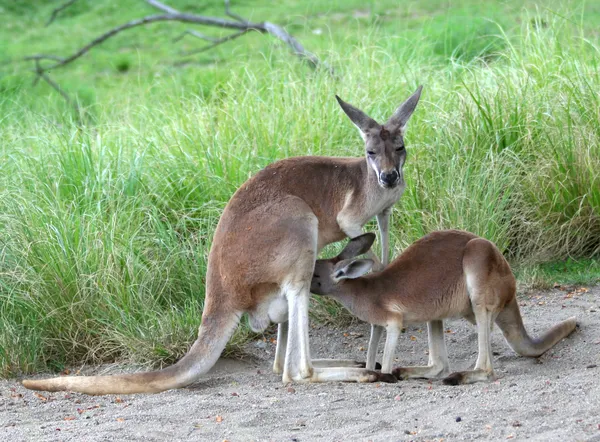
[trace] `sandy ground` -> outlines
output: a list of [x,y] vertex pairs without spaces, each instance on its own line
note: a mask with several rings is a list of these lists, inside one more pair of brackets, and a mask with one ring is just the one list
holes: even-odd
[[[275,346],[269,334],[265,340],[248,343],[248,359],[239,361],[223,360],[200,382],[190,388],[153,395],[135,395],[92,397],[71,393],[37,394],[23,388],[16,380],[0,381],[0,440],[10,441],[33,440],[95,441],[114,440],[291,441],[330,440],[334,441],[449,440],[473,439],[562,441],[569,440],[600,440],[600,285],[582,293],[573,293],[568,287],[520,295],[525,324],[532,333],[543,331],[556,321],[576,315],[580,326],[576,332],[540,358],[534,359],[516,356],[507,345],[496,328],[493,333],[494,365],[500,378],[497,382],[453,387],[423,380],[406,381],[395,384],[342,384],[284,385],[270,370]],[[313,356],[365,359],[369,327],[365,324],[358,324],[343,330],[324,327],[311,328],[311,347]],[[476,330],[463,319],[446,322],[446,337],[453,369],[465,369],[473,365],[476,358]],[[404,365],[426,363],[426,328],[410,327],[401,338],[398,350],[398,363]],[[94,368],[93,373],[108,369]]]

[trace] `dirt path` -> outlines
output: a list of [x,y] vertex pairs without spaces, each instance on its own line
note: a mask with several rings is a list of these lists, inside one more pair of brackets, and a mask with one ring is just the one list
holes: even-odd
[[[286,386],[269,370],[275,348],[271,340],[250,343],[247,350],[255,356],[246,361],[222,360],[205,379],[191,388],[154,395],[91,397],[72,393],[36,394],[23,388],[14,380],[0,382],[0,440],[12,441],[31,440],[97,441],[112,440],[300,441],[319,440],[345,441],[352,440],[447,440],[470,439],[563,441],[568,440],[600,440],[600,289],[600,285],[585,293],[568,295],[568,291],[557,289],[542,293],[530,293],[519,298],[526,325],[533,334],[542,331],[555,322],[573,315],[578,317],[580,329],[537,360],[519,357],[511,351],[496,328],[493,333],[494,363],[500,379],[494,383],[452,387],[437,382],[409,381],[392,384],[331,384]],[[344,330],[323,327],[311,329],[311,347],[314,357],[349,357],[365,360],[369,329],[361,324]],[[453,369],[467,369],[476,360],[476,336],[474,328],[461,319],[445,324],[451,331],[446,336]],[[401,338],[397,356],[405,365],[426,363],[426,328],[410,327]]]

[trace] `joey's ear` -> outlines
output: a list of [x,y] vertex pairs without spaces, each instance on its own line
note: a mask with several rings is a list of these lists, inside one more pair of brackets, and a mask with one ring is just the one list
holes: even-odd
[[336,99],[343,110],[350,119],[363,135],[370,129],[381,127],[375,120],[371,118],[362,111],[355,107],[343,101],[340,97],[336,95]]
[[422,86],[419,86],[415,92],[402,104],[398,108],[389,120],[384,125],[392,132],[403,131],[404,128],[407,122],[413,113],[419,101],[422,89]]
[[374,264],[374,261],[370,259],[359,259],[355,260],[345,260],[338,263],[334,268],[332,276],[337,280],[348,279],[354,279],[359,277],[365,274],[371,270]]
[[365,253],[370,249],[376,238],[375,233],[369,232],[351,239],[337,257],[342,260],[350,259]]

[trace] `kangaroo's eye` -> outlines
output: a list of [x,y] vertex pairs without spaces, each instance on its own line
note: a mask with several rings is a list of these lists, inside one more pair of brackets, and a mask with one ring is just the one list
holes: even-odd
[[367,151],[367,154],[370,156],[374,156],[376,153],[373,151]]
[[397,153],[398,152],[402,152],[401,151],[405,150],[405,146],[403,145],[396,148]]

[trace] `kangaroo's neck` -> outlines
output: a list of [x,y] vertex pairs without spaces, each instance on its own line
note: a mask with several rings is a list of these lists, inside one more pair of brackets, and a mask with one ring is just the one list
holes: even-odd
[[404,184],[391,189],[384,189],[379,184],[376,172],[368,165],[366,160],[363,159],[353,164],[354,170],[350,172],[353,175],[351,179],[353,184],[348,190],[345,195],[345,199],[337,215],[337,220],[339,225],[347,235],[353,237],[360,234],[362,226],[376,215],[377,215],[388,209],[398,201],[404,190]]
[[334,292],[329,295],[336,299],[350,311],[361,320],[374,324],[385,325],[385,311],[378,301],[380,290],[376,280],[368,277],[360,277],[362,278],[349,279],[339,282]]

